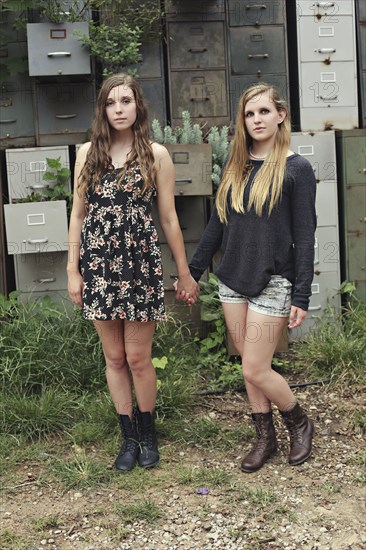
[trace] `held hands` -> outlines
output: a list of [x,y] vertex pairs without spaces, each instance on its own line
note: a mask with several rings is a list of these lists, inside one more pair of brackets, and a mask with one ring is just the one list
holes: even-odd
[[83,280],[79,272],[73,273],[68,273],[68,293],[71,300],[75,305],[82,305],[82,300]]
[[291,306],[288,328],[295,328],[300,327],[302,323],[307,315],[307,312],[296,306]]
[[174,282],[173,286],[176,292],[176,299],[184,302],[188,305],[192,305],[196,303],[200,290],[199,286],[190,274],[180,277]]

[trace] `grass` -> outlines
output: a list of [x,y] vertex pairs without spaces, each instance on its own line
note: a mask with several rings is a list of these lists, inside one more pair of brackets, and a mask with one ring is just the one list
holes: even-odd
[[77,454],[73,454],[69,457],[56,460],[52,466],[52,471],[56,477],[62,484],[65,490],[74,489],[84,489],[90,487],[95,487],[107,484],[111,479],[114,474],[113,470],[107,468],[107,464],[99,460],[94,456],[87,456],[84,450]]
[[57,528],[62,522],[61,518],[57,515],[51,516],[53,515],[47,515],[49,516],[41,517],[32,521],[32,524],[37,531],[43,531],[48,530],[52,528]]
[[184,467],[178,467],[176,471],[176,479],[179,484],[184,485],[193,485],[197,488],[204,486],[213,487],[223,486],[229,484],[232,478],[225,468],[206,468]]
[[0,534],[0,550],[28,550],[32,547],[30,542],[23,537],[9,530],[5,530],[4,532]]
[[151,524],[155,523],[159,518],[163,517],[163,513],[159,507],[151,500],[147,499],[133,504],[123,505],[125,504],[117,504],[114,506],[114,510],[118,515],[120,519],[123,523],[133,523],[136,521],[145,521]]

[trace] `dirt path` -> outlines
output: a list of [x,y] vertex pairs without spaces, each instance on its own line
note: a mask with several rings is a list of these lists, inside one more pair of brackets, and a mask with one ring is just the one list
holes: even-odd
[[[226,549],[319,549],[323,550],[360,549],[366,547],[365,440],[352,421],[353,415],[366,405],[361,394],[352,395],[352,391],[313,386],[297,393],[314,420],[316,427],[313,457],[307,463],[294,468],[287,464],[287,437],[276,414],[280,451],[258,472],[250,475],[241,473],[238,466],[242,455],[251,446],[247,440],[240,448],[203,450],[187,445],[174,445],[161,441],[161,466],[150,472],[136,470],[127,476],[116,475],[107,487],[62,493],[57,483],[37,483],[45,467],[29,463],[21,465],[12,480],[13,490],[7,489],[2,496],[0,511],[2,536],[0,546],[4,550],[38,549],[125,550]],[[242,393],[208,398],[200,413],[233,429],[246,421],[247,404]],[[153,503],[153,510],[145,510],[147,519],[128,520],[127,512],[117,507],[133,503],[140,505],[144,502]],[[195,493],[203,485],[209,492],[205,495]],[[159,516],[154,523],[148,523],[155,510]],[[46,517],[53,519],[54,525],[47,525]]]

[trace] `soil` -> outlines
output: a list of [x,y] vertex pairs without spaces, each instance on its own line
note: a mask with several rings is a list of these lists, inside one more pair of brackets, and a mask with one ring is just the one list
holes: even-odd
[[[304,464],[292,468],[287,462],[288,444],[287,435],[277,414],[275,419],[279,440],[279,451],[258,473],[243,474],[239,467],[242,456],[250,447],[250,441],[245,441],[240,447],[227,450],[200,449],[190,445],[174,445],[161,440],[161,465],[150,472],[151,482],[132,489],[123,486],[127,477],[116,473],[119,482],[92,489],[63,491],[57,483],[41,486],[36,481],[41,472],[32,464],[23,464],[4,493],[0,508],[2,540],[1,549],[28,549],[96,550],[139,549],[150,550],[201,549],[309,549],[334,550],[366,548],[365,503],[365,463],[359,464],[356,457],[365,456],[365,439],[351,421],[353,413],[365,407],[365,396],[348,388],[313,385],[295,392],[314,421],[316,430],[312,457]],[[200,412],[232,429],[247,421],[249,409],[245,394],[229,393],[224,395],[207,397]],[[175,473],[184,466],[188,467],[226,470],[231,479],[223,485],[205,484],[209,494],[198,494],[195,483],[180,484]],[[153,524],[141,519],[129,523],[116,513],[115,505],[136,502],[142,499],[152,500],[163,514]],[[58,517],[57,525],[36,530],[34,521],[47,517]],[[10,542],[9,533],[15,534],[14,542]]]

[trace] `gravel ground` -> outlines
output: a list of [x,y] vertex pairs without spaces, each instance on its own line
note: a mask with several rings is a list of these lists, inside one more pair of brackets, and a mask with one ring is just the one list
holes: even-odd
[[[251,444],[247,441],[241,447],[227,450],[199,449],[192,446],[175,446],[162,442],[161,449],[162,459],[159,467],[150,472],[150,482],[131,489],[125,476],[116,474],[118,480],[104,488],[63,492],[58,485],[32,483],[42,472],[33,464],[21,464],[12,483],[12,488],[4,492],[0,508],[2,539],[1,550],[27,549],[134,550],[245,549],[309,549],[334,550],[366,548],[365,507],[365,464],[355,464],[355,457],[366,450],[364,438],[350,423],[351,414],[365,406],[365,400],[361,393],[354,394],[349,390],[314,386],[297,393],[315,422],[316,434],[312,459],[300,466],[292,467],[287,464],[287,436],[276,414],[280,450],[260,471],[253,474],[243,474],[239,468],[240,460]],[[229,394],[209,398],[200,412],[233,429],[241,423],[247,421],[248,405],[243,394]],[[116,513],[115,505],[141,501],[143,498],[152,501],[161,512],[161,517],[151,524],[142,519],[128,522]],[[196,494],[201,487],[194,482],[180,483],[176,473],[186,467],[227,473],[227,479],[220,485],[205,483],[208,494]],[[56,527],[49,526],[40,531],[35,530],[34,521],[49,515],[59,517]],[[10,543],[8,532],[15,533],[20,540]]]

